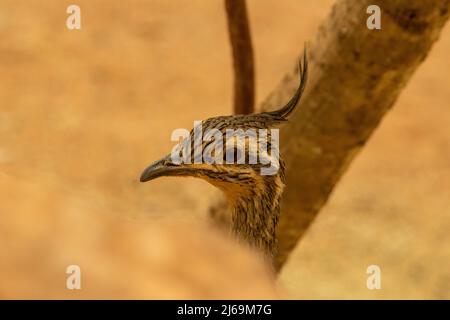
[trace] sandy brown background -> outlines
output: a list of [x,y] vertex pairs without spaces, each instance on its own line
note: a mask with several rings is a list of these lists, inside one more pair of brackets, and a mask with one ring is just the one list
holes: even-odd
[[[162,1],[76,0],[82,11],[82,31],[66,30],[66,7],[73,2],[50,0],[2,0],[0,8],[0,298],[71,298],[274,297],[275,290],[293,298],[450,298],[450,25],[443,32],[441,38],[368,144],[339,184],[327,205],[297,248],[282,273],[276,290],[271,278],[253,255],[212,231],[205,220],[209,204],[218,192],[206,183],[193,179],[162,179],[145,185],[138,182],[139,173],[148,163],[171,150],[170,134],[174,128],[191,128],[193,121],[231,112],[232,92],[231,58],[222,0]],[[257,81],[257,101],[261,101],[278,82],[301,51],[303,42],[313,38],[316,29],[331,8],[333,0],[248,0],[256,59]],[[81,291],[65,290],[65,267],[71,264],[80,264],[83,274]],[[380,265],[382,272],[382,290],[369,291],[366,287],[366,267],[372,264]]]

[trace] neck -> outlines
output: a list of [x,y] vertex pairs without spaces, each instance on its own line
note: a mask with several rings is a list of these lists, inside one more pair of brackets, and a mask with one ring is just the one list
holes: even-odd
[[231,229],[238,237],[247,243],[265,253],[270,258],[274,256],[276,249],[276,227],[280,211],[280,205],[281,197],[284,185],[281,177],[277,175],[269,177],[263,177],[260,182],[242,192],[238,197],[227,197],[230,203],[231,219]]

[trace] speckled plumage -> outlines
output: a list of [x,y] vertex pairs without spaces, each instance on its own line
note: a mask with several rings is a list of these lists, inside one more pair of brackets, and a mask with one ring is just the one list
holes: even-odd
[[[279,161],[279,168],[275,175],[260,175],[260,169],[265,165],[260,163],[249,164],[247,160],[244,164],[209,163],[187,163],[175,164],[169,154],[149,166],[142,174],[141,181],[148,181],[161,176],[189,176],[202,178],[220,189],[225,193],[229,206],[231,218],[231,231],[240,239],[272,256],[276,249],[276,240],[275,231],[280,211],[280,202],[284,187],[285,179],[284,164],[280,156]],[[211,129],[215,129],[222,133],[225,140],[227,139],[225,133],[227,129],[241,130],[255,129],[270,129],[276,127],[287,120],[288,116],[293,112],[300,99],[306,84],[308,67],[306,51],[303,60],[303,68],[300,62],[300,84],[294,95],[286,105],[278,110],[247,115],[235,115],[214,117],[201,122],[201,127],[204,133]],[[199,155],[195,147],[194,128],[190,133],[179,145],[180,151],[183,147],[189,146],[192,159]],[[234,152],[243,152],[246,158],[249,158],[249,144],[259,143],[246,137],[243,145],[236,144]],[[203,150],[211,144],[218,143],[214,139],[200,142]],[[270,150],[271,146],[270,130],[267,141]],[[223,153],[218,156],[224,158],[227,150],[223,149]],[[222,141],[224,147],[228,141]]]

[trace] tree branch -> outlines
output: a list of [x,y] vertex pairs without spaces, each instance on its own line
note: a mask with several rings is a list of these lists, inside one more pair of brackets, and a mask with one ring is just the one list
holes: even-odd
[[[414,72],[427,55],[449,16],[450,0],[381,0],[377,2],[382,11],[382,30],[369,30],[366,26],[366,10],[373,0],[339,0],[334,6],[331,14],[321,27],[309,51],[310,63],[310,80],[299,109],[293,114],[289,125],[281,130],[284,156],[287,172],[287,186],[282,205],[282,213],[278,227],[279,249],[276,264],[279,269],[325,203],[336,184],[358,152],[364,145],[385,114],[392,106]],[[263,110],[275,109],[287,101],[298,85],[297,64],[262,105]]]
[[253,53],[245,0],[225,0],[225,4],[227,16],[228,27],[233,56],[234,76],[234,114],[251,114],[254,110],[254,97],[255,93],[254,76],[254,64]]

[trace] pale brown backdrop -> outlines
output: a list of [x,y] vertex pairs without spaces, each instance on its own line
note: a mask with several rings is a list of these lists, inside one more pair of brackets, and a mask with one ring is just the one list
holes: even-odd
[[[220,0],[161,1],[77,0],[82,12],[82,30],[68,31],[65,24],[67,6],[74,2],[51,0],[3,0],[0,5],[0,194],[0,298],[60,298],[249,297],[271,297],[275,294],[270,278],[250,254],[219,238],[204,226],[164,230],[158,227],[177,224],[204,225],[208,204],[218,192],[204,182],[192,179],[162,179],[145,185],[138,182],[140,171],[148,164],[171,149],[170,133],[176,128],[191,128],[193,121],[231,112],[232,94],[231,61],[223,4]],[[447,27],[427,59],[343,179],[282,272],[277,285],[286,297],[301,298],[450,298],[450,26]],[[305,40],[312,39],[316,29],[331,8],[333,0],[248,0],[256,59],[257,101],[262,101],[296,59]],[[82,291],[65,290],[65,269],[70,263],[82,266]],[[369,291],[366,287],[366,267],[372,264],[380,265],[382,273],[382,290]],[[237,274],[234,278],[219,271],[226,262]],[[175,255],[168,259],[164,247],[174,241]],[[223,248],[213,257],[207,246],[217,246]],[[195,270],[186,276],[179,268]],[[202,247],[209,258],[203,262]],[[168,271],[164,264],[178,266]],[[162,267],[154,262],[166,259]],[[187,251],[186,257],[177,253]]]

